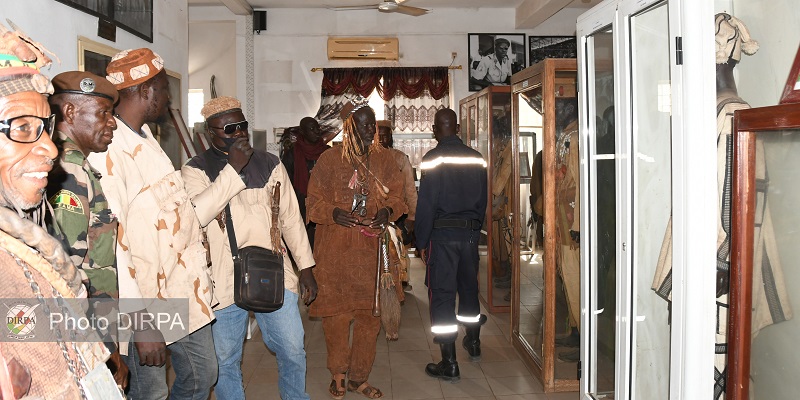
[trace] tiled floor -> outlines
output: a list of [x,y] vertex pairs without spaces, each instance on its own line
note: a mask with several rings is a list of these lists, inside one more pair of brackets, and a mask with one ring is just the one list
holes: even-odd
[[[369,382],[382,391],[385,399],[449,399],[558,400],[574,400],[579,398],[577,393],[544,394],[541,384],[533,377],[509,342],[509,314],[490,315],[481,332],[482,350],[482,361],[472,363],[459,344],[457,354],[462,380],[455,384],[441,382],[426,375],[423,369],[427,363],[440,361],[439,349],[432,341],[426,289],[423,283],[424,275],[423,265],[419,260],[412,258],[411,271],[413,290],[406,293],[406,300],[402,310],[402,320],[399,341],[387,342],[380,333],[377,348],[377,355]],[[260,332],[255,332],[253,338],[245,343],[242,369],[248,399],[279,399],[277,384],[278,375],[275,356],[267,350],[260,338]],[[312,399],[331,399],[327,390],[331,377],[326,367],[326,349],[320,320],[309,319],[305,313],[305,307],[301,305],[305,324],[307,360],[307,391]],[[345,399],[359,399],[364,397],[349,392]]]

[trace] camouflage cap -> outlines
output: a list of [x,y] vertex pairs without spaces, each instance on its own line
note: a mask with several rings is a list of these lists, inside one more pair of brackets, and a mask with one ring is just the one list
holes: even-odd
[[118,92],[112,83],[106,79],[89,72],[81,71],[70,71],[56,75],[52,80],[55,95],[65,93],[87,95],[101,97],[109,99],[115,104],[119,97]]

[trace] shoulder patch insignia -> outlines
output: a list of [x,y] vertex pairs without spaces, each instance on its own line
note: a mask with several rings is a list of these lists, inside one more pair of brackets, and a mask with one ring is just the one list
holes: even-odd
[[62,189],[48,200],[55,209],[61,209],[80,214],[84,214],[84,209],[82,203],[76,194],[70,191]]

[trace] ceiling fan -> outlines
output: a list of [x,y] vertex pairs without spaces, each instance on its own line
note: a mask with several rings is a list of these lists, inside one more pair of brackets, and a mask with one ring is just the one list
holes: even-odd
[[388,13],[399,13],[414,16],[422,16],[430,11],[426,9],[402,5],[409,0],[387,0],[374,5],[360,6],[328,7],[330,9],[336,11],[366,10],[371,9],[376,9],[381,12]]

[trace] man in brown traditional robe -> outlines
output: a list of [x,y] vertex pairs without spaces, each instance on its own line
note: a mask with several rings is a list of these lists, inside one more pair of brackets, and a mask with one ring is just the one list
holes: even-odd
[[[342,145],[333,147],[321,155],[310,178],[307,201],[307,219],[317,223],[317,239],[313,254],[317,264],[314,272],[319,290],[317,300],[310,305],[309,316],[322,317],[328,355],[327,365],[333,377],[329,390],[334,399],[341,399],[345,394],[345,378],[349,374],[346,390],[357,392],[369,398],[380,398],[384,394],[367,382],[376,355],[376,341],[380,328],[380,318],[372,315],[377,269],[378,234],[387,223],[408,211],[403,198],[403,178],[394,159],[374,138],[376,131],[375,113],[365,101],[351,102],[344,106],[340,114],[344,122]],[[350,324],[353,324],[352,343],[350,339]]]

